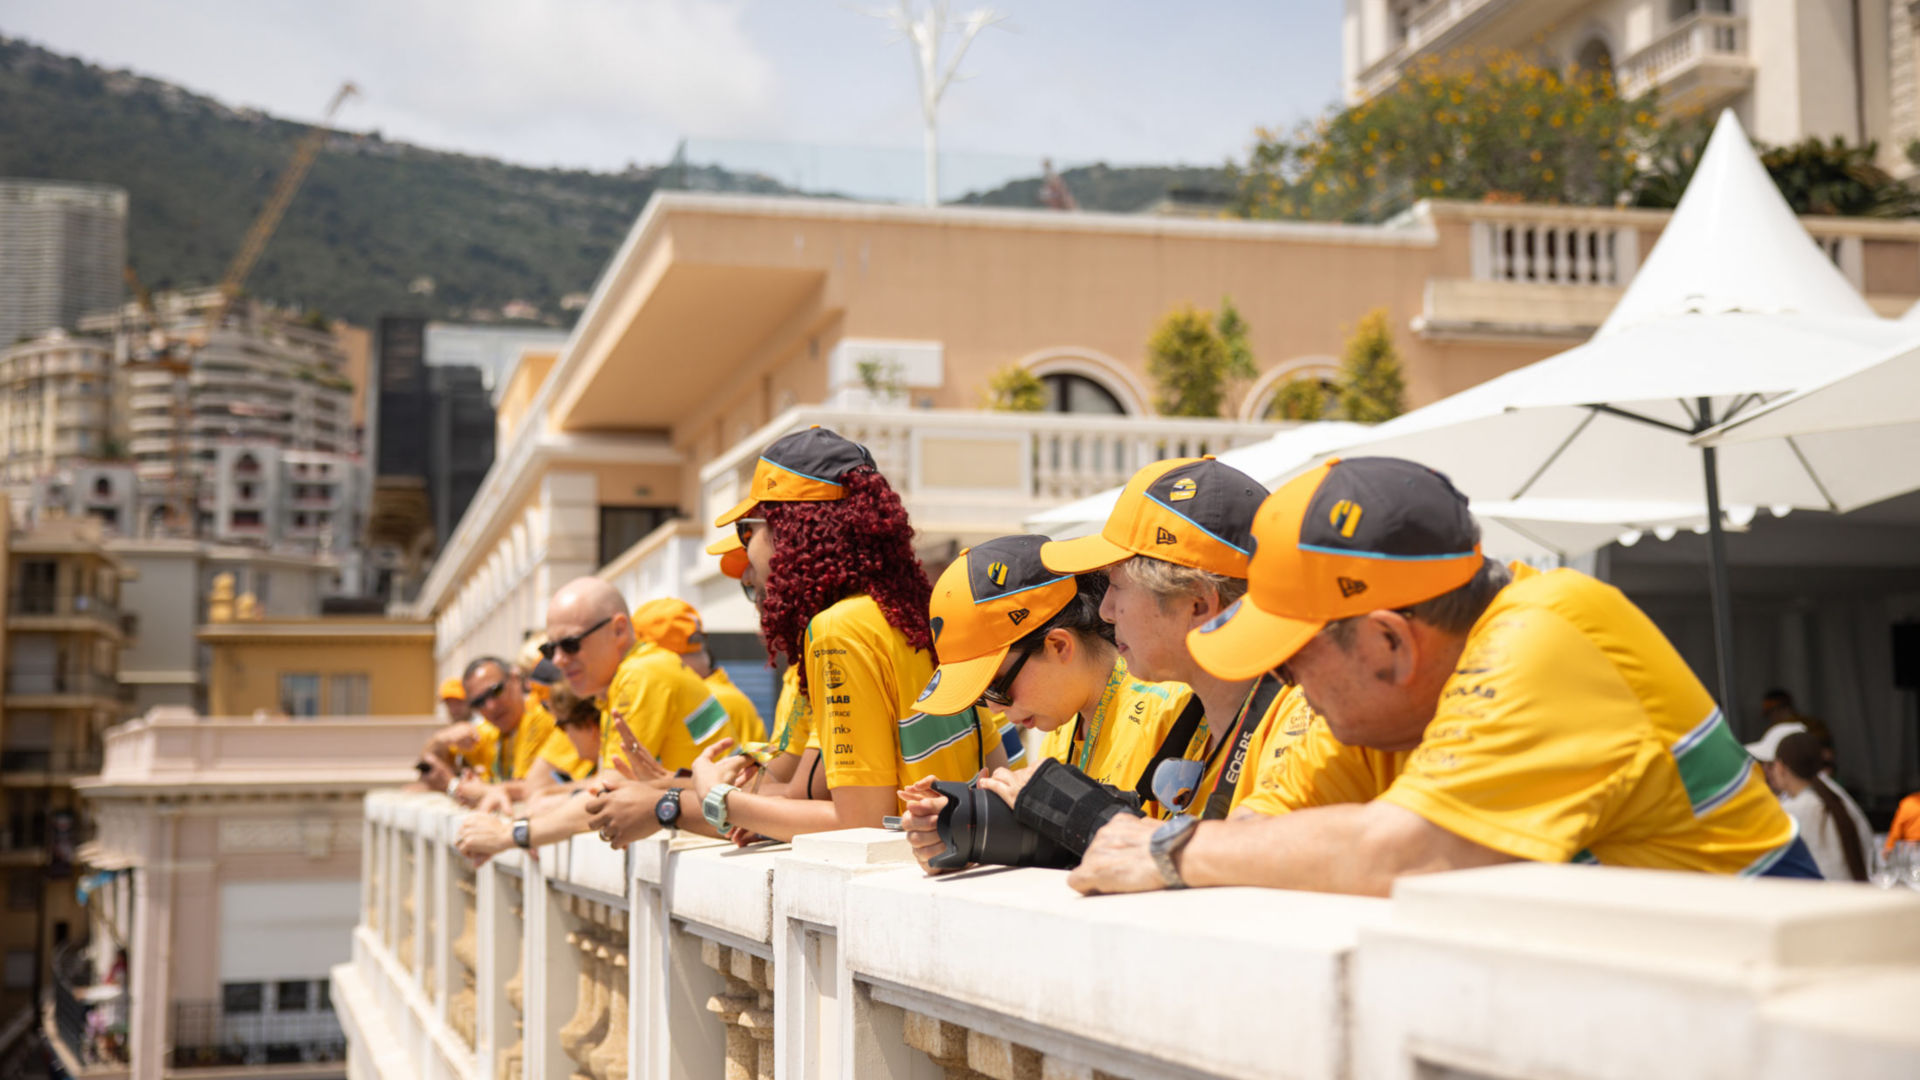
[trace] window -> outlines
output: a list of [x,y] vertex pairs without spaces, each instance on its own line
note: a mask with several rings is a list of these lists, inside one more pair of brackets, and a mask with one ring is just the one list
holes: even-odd
[[341,716],[363,716],[368,714],[369,681],[366,673],[347,673],[328,676],[328,715]]
[[248,982],[244,983],[223,983],[222,988],[222,1011],[227,1014],[256,1014],[261,1012],[263,1007],[264,984],[259,982]]
[[22,561],[18,612],[22,614],[52,614],[56,611],[58,566],[54,560],[35,559]]
[[276,1012],[306,1011],[309,1007],[311,983],[304,981],[281,981],[276,984]]
[[681,515],[674,507],[616,507],[602,506],[600,510],[599,535],[599,565],[605,566],[661,525]]
[[311,717],[320,715],[320,680],[318,674],[282,674],[280,678],[280,698],[282,711],[293,717]]
[[1696,14],[1733,14],[1733,0],[1671,0],[1671,19],[1675,22]]
[[1046,412],[1111,415],[1125,415],[1125,409],[1111,392],[1090,378],[1073,373],[1056,373],[1041,377],[1047,396]]
[[36,968],[35,952],[31,949],[10,949],[5,953],[3,988],[9,990],[29,990],[33,987]]
[[315,1007],[317,1011],[328,1012],[332,1010],[330,995],[330,982],[326,980],[321,980],[316,983],[317,993]]
[[261,513],[257,510],[235,510],[231,516],[231,525],[236,528],[259,527],[261,523]]

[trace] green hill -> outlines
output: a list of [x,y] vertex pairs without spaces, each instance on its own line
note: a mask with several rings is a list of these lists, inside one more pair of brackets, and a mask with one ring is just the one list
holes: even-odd
[[[478,157],[431,151],[365,134],[333,135],[245,286],[251,294],[368,323],[382,313],[404,312],[463,319],[519,299],[538,306],[545,322],[571,322],[561,297],[589,289],[656,185],[660,169],[633,168],[617,174],[526,168]],[[18,41],[0,38],[0,176],[95,181],[117,184],[130,192],[129,259],[150,288],[206,286],[218,280],[306,128],[251,110],[236,110],[158,80],[107,70]],[[686,185],[712,190],[785,191],[776,181],[708,170],[686,178]],[[409,284],[431,278],[432,295],[409,295]]]
[[[1189,200],[1218,194],[1221,202],[1236,189],[1225,168],[1174,166],[1112,166],[1098,164],[1068,169],[1059,174],[1082,210],[1128,213],[1141,211],[1176,191]],[[1039,207],[1043,178],[1035,177],[1012,181],[990,191],[970,194],[957,201],[963,204],[1020,207]]]

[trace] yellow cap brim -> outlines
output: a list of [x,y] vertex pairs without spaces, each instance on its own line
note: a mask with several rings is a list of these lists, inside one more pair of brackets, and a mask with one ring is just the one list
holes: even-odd
[[916,711],[935,716],[951,715],[975,704],[992,681],[997,669],[1011,647],[1005,646],[991,653],[971,659],[940,664],[926,688],[912,706]]
[[744,550],[744,546],[741,542],[737,534],[730,534],[706,546],[705,551],[708,555],[724,556],[731,552]]
[[1236,681],[1255,678],[1286,662],[1326,625],[1325,621],[1299,620],[1270,614],[1244,598],[1207,625],[1190,632],[1186,640],[1190,654],[1203,669],[1218,678]]
[[748,498],[737,504],[717,518],[714,523],[715,527],[725,527],[740,519],[749,515],[760,500],[756,498]]
[[1132,557],[1135,553],[1109,540],[1101,533],[1062,541],[1050,541],[1042,545],[1040,551],[1041,560],[1048,570],[1058,573],[1082,574],[1104,569]]

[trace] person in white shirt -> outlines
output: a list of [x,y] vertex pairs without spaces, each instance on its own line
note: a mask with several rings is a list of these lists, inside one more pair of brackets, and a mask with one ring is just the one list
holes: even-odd
[[1786,809],[1800,825],[1800,832],[1824,878],[1830,881],[1866,881],[1873,834],[1862,810],[1842,788],[1823,773],[1824,756],[1820,741],[1797,722],[1775,724],[1759,742],[1747,746],[1750,753],[1763,764],[1765,775]]

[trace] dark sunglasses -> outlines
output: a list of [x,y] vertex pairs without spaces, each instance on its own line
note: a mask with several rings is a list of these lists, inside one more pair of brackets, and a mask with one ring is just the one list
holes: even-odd
[[1036,650],[1032,645],[1022,648],[1015,662],[1005,673],[996,679],[982,692],[980,700],[998,708],[1004,708],[1012,705],[1012,687],[1024,665]]
[[766,526],[766,520],[761,518],[743,518],[735,520],[736,536],[743,546],[750,544],[753,535],[762,527]]
[[550,660],[554,657],[556,650],[570,656],[577,654],[581,648],[584,639],[611,622],[612,615],[577,634],[539,645],[539,651],[543,658]]
[[501,693],[506,685],[506,681],[503,679],[484,691],[468,700],[469,708],[476,710],[483,709]]

